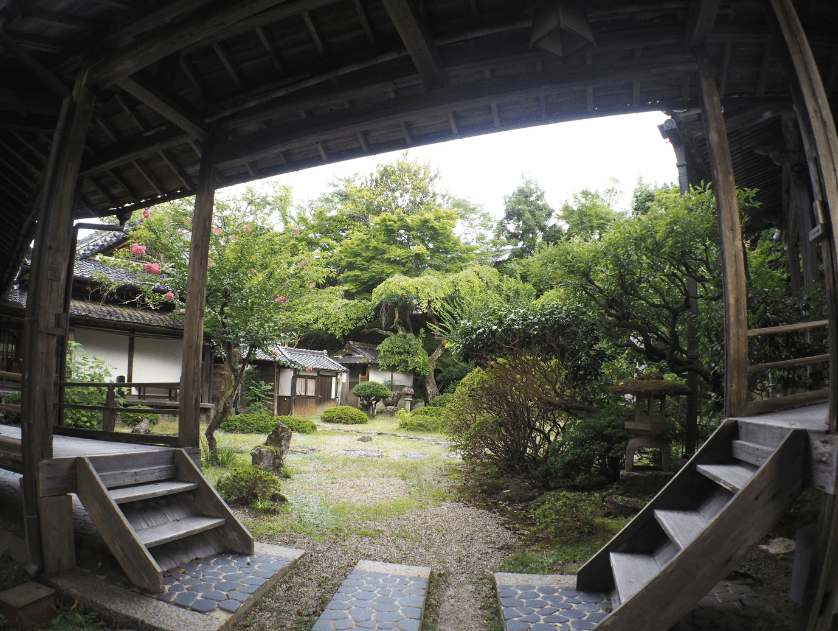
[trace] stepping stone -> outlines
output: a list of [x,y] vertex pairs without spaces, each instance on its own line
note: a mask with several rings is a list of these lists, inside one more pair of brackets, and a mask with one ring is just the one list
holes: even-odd
[[565,575],[538,575],[495,573],[494,577],[505,631],[544,631],[560,629],[591,630],[611,612],[610,594],[597,592],[576,592],[576,577]]
[[398,631],[419,631],[425,604],[430,568],[365,561],[360,561],[347,577],[323,613],[313,626],[311,631],[338,631],[346,629],[394,629]]

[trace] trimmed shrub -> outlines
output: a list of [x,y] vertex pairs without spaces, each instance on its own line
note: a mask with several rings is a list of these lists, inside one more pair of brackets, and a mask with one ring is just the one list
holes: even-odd
[[321,416],[321,420],[329,423],[352,424],[367,424],[369,419],[365,413],[358,409],[350,406],[337,406],[335,407],[326,409]]
[[[419,412],[425,410],[425,408],[421,408],[413,412],[408,413],[403,410],[398,410],[398,428],[409,431],[436,432],[440,430],[440,415],[416,414]],[[441,408],[434,408],[441,411]]]
[[378,402],[391,396],[390,390],[382,383],[370,381],[360,383],[352,389],[351,393],[360,399],[361,408],[370,415],[373,415],[376,406]]
[[560,440],[556,440],[550,445],[545,470],[550,475],[568,479],[580,484],[593,473],[600,473],[612,480],[618,479],[625,456],[629,433],[623,425],[633,418],[634,412],[632,408],[626,405],[612,404],[603,408],[593,416],[582,418],[566,428]]
[[601,502],[594,496],[587,493],[578,493],[562,491],[546,493],[530,504],[530,513],[537,524],[531,534],[568,542],[597,534],[599,530],[597,520],[601,515]]
[[220,429],[227,432],[234,433],[245,433],[268,434],[272,431],[276,425],[276,421],[273,417],[262,414],[241,414],[228,417],[229,418],[220,425]]
[[427,405],[427,407],[436,408],[444,408],[452,401],[454,397],[454,393],[445,393],[437,396],[432,399]]
[[145,419],[148,423],[150,427],[152,427],[158,424],[161,418],[159,414],[143,413],[134,413],[127,411],[133,409],[142,409],[146,406],[130,406],[120,413],[123,424],[133,428]]
[[286,500],[281,493],[281,484],[278,478],[269,472],[260,469],[251,465],[246,465],[234,468],[231,472],[220,477],[216,484],[218,492],[226,502],[233,504],[249,504],[255,502],[263,503],[269,501],[274,502]]
[[292,416],[278,416],[273,417],[274,425],[278,422],[281,422],[289,428],[293,433],[308,434],[316,433],[317,429],[316,425],[313,420]]
[[[18,426],[21,424],[21,416],[19,412],[6,411],[2,412],[3,418],[3,422],[6,424]],[[20,405],[22,397],[21,392],[12,392],[6,395],[5,396],[3,402],[10,405]]]
[[419,417],[421,416],[433,418],[442,418],[445,412],[445,408],[441,407],[430,407],[426,406],[412,410],[409,414],[414,417]]

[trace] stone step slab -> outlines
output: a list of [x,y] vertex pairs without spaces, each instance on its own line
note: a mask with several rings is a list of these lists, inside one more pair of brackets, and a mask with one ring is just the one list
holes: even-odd
[[366,561],[360,561],[347,577],[323,613],[313,626],[311,631],[342,631],[348,629],[394,629],[398,631],[419,631],[426,600],[430,568]]
[[582,631],[591,630],[611,612],[611,603],[609,594],[597,592],[581,592],[575,589],[577,577],[561,575],[539,575],[496,573],[494,575],[505,631]]

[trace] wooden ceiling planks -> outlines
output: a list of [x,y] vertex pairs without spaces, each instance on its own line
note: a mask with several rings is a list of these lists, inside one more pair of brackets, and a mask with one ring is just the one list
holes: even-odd
[[[31,224],[31,212],[55,123],[61,86],[70,86],[84,57],[91,58],[93,78],[102,86],[81,172],[82,196],[76,216],[104,215],[190,194],[196,182],[201,140],[214,136],[217,140],[213,158],[225,185],[382,151],[558,121],[656,109],[680,111],[699,162],[703,161],[702,131],[682,115],[698,105],[696,65],[689,48],[703,43],[717,77],[727,117],[743,128],[735,168],[744,186],[760,186],[766,199],[760,217],[766,222],[777,216],[778,168],[746,147],[769,139],[776,130],[759,117],[749,122],[750,107],[770,103],[776,111],[790,103],[786,76],[761,2],[724,0],[633,2],[590,0],[584,3],[597,46],[560,59],[528,44],[532,20],[527,0],[426,0],[415,5],[405,0],[163,0],[144,4],[131,0],[28,0],[24,11],[14,2],[1,9],[4,81],[0,86],[0,187],[6,194],[0,214],[13,231]],[[799,2],[815,55],[834,100],[838,73],[837,8],[829,0]],[[0,245],[0,260],[8,263],[21,255]],[[33,74],[28,59],[44,71]],[[706,163],[693,170],[707,172]]]

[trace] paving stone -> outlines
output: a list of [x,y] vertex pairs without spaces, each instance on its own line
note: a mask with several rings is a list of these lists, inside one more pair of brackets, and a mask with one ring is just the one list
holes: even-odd
[[215,610],[218,604],[216,600],[200,598],[191,604],[191,608],[195,611],[205,614]]
[[223,610],[230,613],[235,612],[241,605],[240,601],[232,600],[226,600],[218,603],[218,607]]
[[242,602],[246,601],[251,595],[238,591],[232,591],[228,593],[229,598],[235,600]]
[[202,594],[202,597],[206,599],[211,599],[217,601],[222,601],[228,598],[226,593],[218,590],[214,590]]
[[248,594],[252,594],[259,590],[260,585],[244,585],[239,588],[240,592]]

